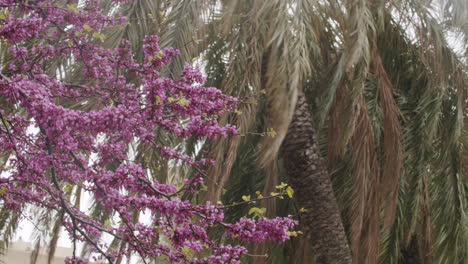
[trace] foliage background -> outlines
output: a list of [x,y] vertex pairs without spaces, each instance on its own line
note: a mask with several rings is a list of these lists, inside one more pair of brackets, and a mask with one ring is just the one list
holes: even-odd
[[[138,48],[146,34],[158,34],[161,38],[161,46],[180,48],[181,54],[164,72],[170,76],[177,76],[185,62],[193,61],[204,67],[210,85],[221,88],[225,93],[242,98],[245,102],[239,109],[242,114],[228,116],[224,122],[235,122],[246,136],[202,142],[191,140],[182,142],[161,131],[155,131],[158,140],[195,156],[199,148],[211,152],[218,163],[209,174],[208,191],[204,197],[189,198],[218,200],[226,188],[222,201],[226,204],[241,200],[241,196],[261,191],[268,193],[281,181],[288,181],[278,153],[292,116],[298,91],[302,89],[305,93],[318,130],[323,155],[326,159],[353,252],[364,256],[375,255],[380,263],[398,263],[407,248],[416,243],[422,263],[461,263],[468,258],[467,190],[468,136],[464,119],[466,115],[468,3],[462,0],[433,1],[411,0],[374,1],[262,0],[255,1],[241,0],[141,0],[119,4],[102,0],[102,7],[110,13],[120,12],[129,18],[127,25],[106,29],[103,46],[115,48],[121,39],[128,39]],[[188,168],[172,166],[158,155],[157,150],[137,148],[137,158],[143,160],[160,180],[176,183],[192,173]],[[256,250],[274,252],[268,259],[268,263],[310,263],[311,255],[306,241],[300,237],[285,246],[269,245]],[[35,244],[48,244],[52,256],[60,230],[60,216],[44,211],[34,212],[40,226],[54,226],[50,231],[36,233]],[[19,215],[2,210],[0,214],[2,241],[9,242],[18,226]],[[270,202],[261,205],[267,208],[267,215],[284,215],[298,211],[290,201]],[[49,70],[73,80],[78,69],[68,61],[52,61]],[[73,107],[91,111],[97,102],[97,98]],[[232,220],[247,213],[248,207],[228,213]],[[110,216],[101,213],[97,203],[91,211],[105,222]],[[2,65],[8,63],[7,51],[0,46]],[[276,133],[276,137],[261,137],[271,127]],[[1,101],[1,108],[16,111]],[[262,257],[245,261],[263,262]],[[115,248],[127,246],[114,241]],[[0,157],[3,167],[8,157]],[[90,255],[84,246],[83,256]],[[364,226],[372,232],[363,232]],[[79,188],[74,194],[80,196]]]

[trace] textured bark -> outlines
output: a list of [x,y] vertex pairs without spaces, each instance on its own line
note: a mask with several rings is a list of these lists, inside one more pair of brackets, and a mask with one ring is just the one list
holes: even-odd
[[308,106],[303,93],[299,93],[296,109],[288,131],[282,146],[282,155],[289,178],[289,182],[296,192],[295,197],[300,207],[304,207],[307,211],[303,213],[300,220],[305,228],[305,232],[316,257],[317,264],[335,264],[352,263],[352,259],[351,254],[334,193],[329,175],[327,171],[325,160],[321,156],[315,129],[313,127],[311,114],[308,110]]
[[401,261],[400,259],[400,264],[421,264],[422,262],[419,253],[418,241],[416,236],[413,236],[408,246],[402,250]]

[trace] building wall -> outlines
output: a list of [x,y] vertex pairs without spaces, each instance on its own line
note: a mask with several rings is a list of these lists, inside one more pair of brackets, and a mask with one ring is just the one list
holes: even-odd
[[[0,256],[0,263],[11,264],[30,264],[31,253],[33,250],[33,245],[28,242],[19,241],[11,244],[8,249],[5,255]],[[57,247],[55,253],[54,257],[51,264],[63,264],[66,257],[72,255],[73,253],[71,248]],[[48,264],[47,260],[48,256],[47,248],[40,248],[38,259],[36,264]],[[93,261],[89,263],[94,263]]]

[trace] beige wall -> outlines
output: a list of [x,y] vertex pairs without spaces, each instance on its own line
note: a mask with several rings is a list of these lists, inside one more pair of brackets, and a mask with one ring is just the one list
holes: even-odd
[[[30,264],[30,258],[33,247],[31,243],[20,241],[12,243],[9,247],[8,250],[4,256],[0,256],[0,264],[2,261],[6,264]],[[54,258],[51,264],[63,264],[66,257],[72,255],[72,248],[57,247]],[[37,264],[47,264],[47,260],[48,254],[46,248],[41,248],[38,258]]]

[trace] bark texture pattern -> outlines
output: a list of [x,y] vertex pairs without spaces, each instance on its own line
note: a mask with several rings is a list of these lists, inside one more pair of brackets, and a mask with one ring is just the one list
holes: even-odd
[[312,116],[308,110],[308,106],[303,93],[299,93],[296,109],[291,123],[281,149],[285,167],[289,177],[289,182],[296,192],[295,197],[300,207],[304,207],[307,211],[303,213],[300,220],[305,228],[305,233],[316,256],[316,264],[352,264],[352,258],[347,239],[344,229],[329,175],[327,169],[325,161],[321,156],[316,133],[312,121]]
[[408,246],[402,250],[402,254],[400,262],[400,264],[421,264],[424,262],[422,262],[419,254],[419,250],[418,241],[416,237],[417,236],[413,236]]

